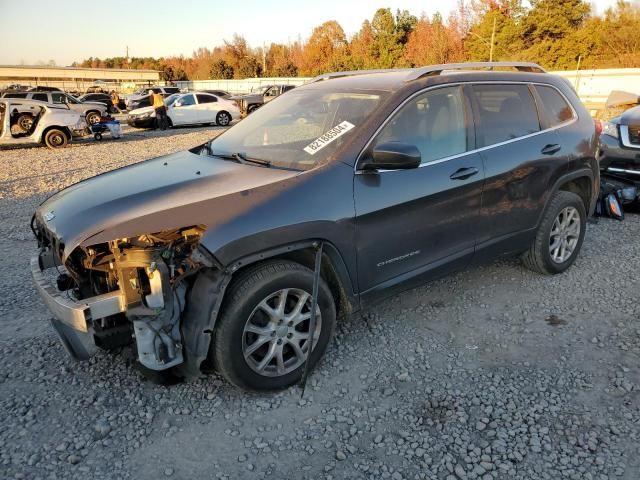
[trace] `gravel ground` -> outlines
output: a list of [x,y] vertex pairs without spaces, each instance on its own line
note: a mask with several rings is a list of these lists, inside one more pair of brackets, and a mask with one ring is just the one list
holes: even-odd
[[35,206],[54,190],[106,170],[199,144],[220,130],[204,128],[175,130],[167,133],[138,131],[119,142],[85,143],[57,152],[41,148],[0,150],[0,248],[6,272],[0,283],[0,478],[121,479],[195,478],[228,479],[296,478],[441,479],[640,479],[640,307],[637,301],[640,264],[640,215],[629,215],[623,223],[604,219],[589,226],[581,257],[567,273],[551,278],[533,274],[513,260],[476,268],[400,295],[373,310],[339,324],[333,344],[311,378],[304,399],[297,387],[275,394],[247,394],[213,376],[194,383],[163,387],[143,381],[127,353],[99,354],[86,364],[69,359],[47,322],[49,316],[30,283],[27,263],[35,247],[27,224]]

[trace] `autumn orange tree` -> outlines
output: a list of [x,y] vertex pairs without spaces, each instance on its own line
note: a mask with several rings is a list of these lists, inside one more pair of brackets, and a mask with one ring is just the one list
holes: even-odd
[[445,17],[439,13],[418,18],[406,10],[376,9],[370,18],[364,19],[359,30],[349,36],[335,19],[315,27],[306,42],[300,39],[290,44],[271,43],[267,46],[252,49],[243,36],[237,34],[223,44],[212,48],[197,48],[190,57],[134,58],[115,57],[103,59],[91,57],[73,65],[98,68],[141,68],[161,70],[166,80],[221,78],[241,78],[263,76],[310,76],[330,71],[403,67],[463,61],[512,60],[534,61],[549,69],[574,69],[578,63],[587,68],[624,67],[640,67],[640,4],[621,0],[600,16],[594,15],[588,0],[458,0],[456,8]]

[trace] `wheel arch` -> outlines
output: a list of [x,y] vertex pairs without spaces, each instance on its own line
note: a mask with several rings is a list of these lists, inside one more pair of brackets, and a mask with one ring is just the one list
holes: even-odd
[[555,193],[559,191],[568,191],[577,194],[583,201],[587,215],[593,214],[597,197],[597,192],[595,185],[596,178],[592,169],[584,168],[566,174],[557,179],[550,190],[544,206],[538,219],[537,225],[539,225],[548,206]]
[[359,301],[355,291],[353,282],[340,252],[331,242],[319,239],[315,239],[276,247],[240,258],[230,264],[228,268],[234,276],[247,268],[266,261],[280,259],[293,261],[313,270],[315,266],[315,255],[317,246],[322,240],[323,244],[323,253],[321,267],[321,276],[327,283],[334,297],[338,317],[349,315],[359,310]]
[[67,137],[67,141],[70,142],[72,141],[72,133],[69,127],[63,126],[51,125],[44,128],[41,133],[39,139],[40,142],[44,142],[45,137],[48,132],[54,129],[63,131]]

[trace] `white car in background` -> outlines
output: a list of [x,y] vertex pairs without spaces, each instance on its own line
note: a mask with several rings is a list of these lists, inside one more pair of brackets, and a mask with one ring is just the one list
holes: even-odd
[[[71,109],[65,105],[56,106],[45,102],[34,100],[7,98],[0,98],[0,145],[13,145],[42,144],[52,149],[65,147],[74,138],[88,134],[88,128],[84,115]],[[20,119],[23,115],[29,115],[32,120],[25,129]]]
[[[173,94],[165,99],[167,114],[171,126],[207,124],[213,124],[221,126],[228,126],[231,122],[240,118],[240,111],[235,102],[206,92],[191,92],[180,94]],[[133,127],[144,128],[151,128],[156,126],[155,112],[153,107],[143,107],[129,112],[127,123]]]

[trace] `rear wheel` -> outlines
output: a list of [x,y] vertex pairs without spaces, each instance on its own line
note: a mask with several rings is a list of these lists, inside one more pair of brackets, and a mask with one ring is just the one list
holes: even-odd
[[586,229],[586,213],[583,201],[577,194],[566,191],[557,191],[547,207],[539,227],[534,241],[527,252],[523,256],[523,263],[532,270],[545,274],[555,274],[562,273],[574,263],[582,245]]
[[231,117],[230,114],[225,111],[222,111],[217,114],[216,119],[216,124],[220,126],[228,126],[231,121]]
[[54,128],[47,131],[44,136],[44,142],[47,147],[51,149],[62,148],[66,147],[68,144],[68,138],[65,132],[59,129]]
[[[300,380],[310,345],[311,294],[313,283],[313,272],[300,264],[287,261],[271,261],[249,269],[232,282],[228,290],[222,313],[215,330],[211,354],[214,365],[227,380],[240,387],[255,390],[273,390],[287,387]],[[319,285],[318,304],[311,359],[311,367],[317,362],[324,352],[333,333],[336,314],[334,300],[326,283],[322,279]]]

